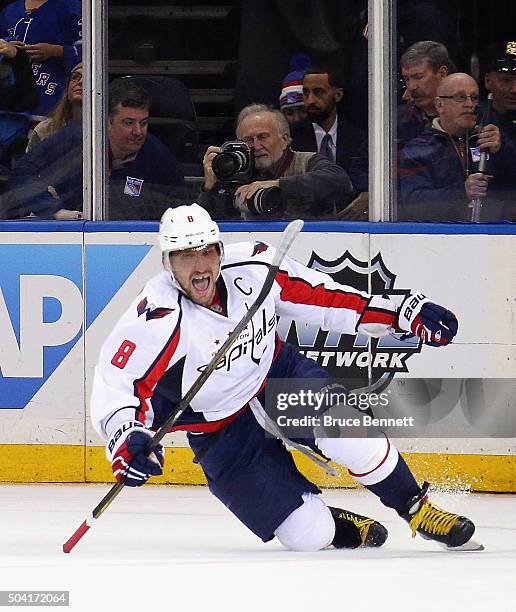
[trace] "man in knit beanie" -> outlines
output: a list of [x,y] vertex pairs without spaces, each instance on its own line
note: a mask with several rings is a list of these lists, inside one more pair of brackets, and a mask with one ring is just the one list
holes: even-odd
[[290,124],[305,118],[306,114],[303,98],[303,78],[304,70],[308,67],[310,60],[307,55],[300,53],[295,55],[291,58],[290,65],[291,70],[283,79],[281,92],[279,98],[279,106],[281,110]]

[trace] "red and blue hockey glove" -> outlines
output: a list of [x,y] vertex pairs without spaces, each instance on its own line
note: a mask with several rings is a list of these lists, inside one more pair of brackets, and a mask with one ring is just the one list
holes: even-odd
[[436,347],[444,346],[450,343],[456,334],[458,329],[458,322],[456,316],[450,311],[438,305],[431,302],[421,293],[409,294],[402,303],[399,309],[398,316],[398,324],[400,329],[411,332],[414,335],[422,339],[425,344]]
[[114,432],[107,446],[106,453],[112,464],[113,474],[118,481],[132,487],[144,485],[151,476],[162,474],[164,461],[164,451],[161,445],[152,451],[150,455],[146,455],[145,450],[149,440],[153,435],[151,431],[138,422],[126,422]]

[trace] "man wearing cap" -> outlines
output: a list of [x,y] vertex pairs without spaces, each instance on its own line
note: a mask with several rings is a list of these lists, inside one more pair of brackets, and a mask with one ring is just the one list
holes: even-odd
[[496,125],[516,143],[516,40],[492,45],[485,52],[485,75],[484,80],[486,89],[493,94],[492,108],[485,104],[480,108],[480,118],[484,119],[483,123],[490,122]]
[[280,109],[285,116],[289,124],[302,120],[306,117],[306,111],[304,106],[303,93],[303,72],[309,63],[309,59],[307,55],[299,53],[292,57],[290,64],[291,70],[283,80],[279,100],[279,105]]

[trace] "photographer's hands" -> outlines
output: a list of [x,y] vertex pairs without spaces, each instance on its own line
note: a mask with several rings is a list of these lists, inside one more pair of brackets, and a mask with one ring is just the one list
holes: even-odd
[[212,169],[212,164],[214,157],[218,154],[222,152],[222,148],[215,146],[209,146],[207,149],[203,159],[204,177],[204,182],[203,187],[205,191],[211,191],[217,182],[217,178]]
[[235,192],[235,196],[238,200],[241,205],[248,199],[252,198],[252,197],[259,189],[266,188],[275,187],[279,187],[279,179],[273,179],[275,180],[256,181],[245,185],[241,185]]

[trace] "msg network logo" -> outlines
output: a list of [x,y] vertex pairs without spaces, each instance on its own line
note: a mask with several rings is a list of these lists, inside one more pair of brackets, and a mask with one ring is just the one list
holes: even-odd
[[[403,339],[403,334],[392,333],[381,338],[370,338],[366,334],[350,335],[324,331],[316,326],[288,320],[279,322],[280,337],[298,346],[301,352],[324,367],[334,379],[346,380],[347,389],[356,389],[366,387],[378,391],[386,387],[397,372],[408,372],[407,360],[421,350],[420,340],[414,337]],[[391,295],[408,293],[408,290],[395,288],[396,275],[387,268],[380,253],[375,256],[370,263],[358,260],[347,251],[342,256],[333,261],[326,261],[313,251],[307,267],[329,274],[336,282],[373,294]]]

